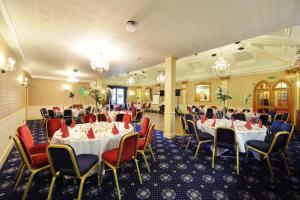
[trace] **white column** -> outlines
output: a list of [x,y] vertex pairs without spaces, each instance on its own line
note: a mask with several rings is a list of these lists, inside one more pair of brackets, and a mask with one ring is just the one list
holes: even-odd
[[176,59],[172,57],[168,57],[166,58],[165,59],[165,80],[164,99],[165,99],[164,103],[165,107],[164,120],[164,136],[169,139],[173,139],[176,135],[175,131],[175,110],[176,100],[175,96],[176,76]]

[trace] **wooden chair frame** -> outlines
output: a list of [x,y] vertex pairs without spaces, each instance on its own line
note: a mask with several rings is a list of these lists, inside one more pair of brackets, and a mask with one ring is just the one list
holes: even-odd
[[89,175],[97,169],[98,175],[98,186],[100,186],[100,167],[99,162],[98,162],[91,167],[85,174],[81,175],[80,171],[79,170],[78,164],[72,148],[70,146],[61,144],[52,144],[47,147],[47,152],[49,160],[50,165],[50,169],[53,177],[52,178],[47,199],[48,200],[52,199],[52,195],[55,185],[56,178],[60,175],[60,171],[55,172],[55,167],[50,153],[48,148],[66,149],[68,152],[72,162],[75,172],[76,176],[81,180],[80,183],[79,191],[78,196],[78,200],[81,200],[84,183],[86,179],[88,176]]

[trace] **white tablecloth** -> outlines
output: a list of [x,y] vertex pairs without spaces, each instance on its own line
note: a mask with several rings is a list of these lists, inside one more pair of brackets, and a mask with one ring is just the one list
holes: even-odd
[[[134,131],[133,126],[129,124],[129,129],[124,129],[124,123],[120,122],[109,123],[105,122],[98,122],[91,125],[90,123],[76,125],[74,129],[69,129],[70,136],[67,138],[62,138],[60,129],[55,133],[50,143],[68,144],[74,148],[76,155],[83,154],[91,154],[99,156],[99,163],[101,160],[101,156],[104,152],[118,147],[121,139],[124,134],[132,133]],[[95,139],[87,139],[86,133],[92,125],[95,134]],[[113,135],[111,132],[114,123],[117,127],[120,133],[117,135]]]
[[[257,124],[251,125],[253,129],[249,130],[244,126],[246,122],[237,120],[234,120],[234,125],[236,133],[236,139],[239,147],[239,151],[243,153],[246,152],[245,146],[248,140],[259,140],[263,141],[266,135],[266,131],[267,129],[264,125],[263,128],[259,128]],[[212,119],[208,119],[203,125],[199,120],[197,123],[197,127],[204,132],[210,133],[210,134],[214,136],[217,127],[230,127],[231,125],[231,120],[221,119],[217,119],[215,127],[212,127],[211,125],[213,121]]]

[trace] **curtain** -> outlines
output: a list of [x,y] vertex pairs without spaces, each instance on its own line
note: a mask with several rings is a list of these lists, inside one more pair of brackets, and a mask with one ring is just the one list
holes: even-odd
[[[108,85],[109,88],[114,89],[123,89],[123,93],[124,97],[123,105],[127,105],[127,93],[128,87],[118,86],[114,86]],[[117,94],[116,97],[117,99]]]

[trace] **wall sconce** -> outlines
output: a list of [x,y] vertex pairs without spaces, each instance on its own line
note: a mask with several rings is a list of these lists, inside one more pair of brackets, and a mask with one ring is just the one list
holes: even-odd
[[149,95],[148,92],[145,92],[145,96],[148,96]]
[[5,58],[3,54],[4,53],[0,53],[0,67],[1,73],[3,73],[10,72],[15,70],[15,61],[13,59],[9,57],[7,60],[7,62],[5,62]]
[[63,90],[68,91],[72,90],[71,89],[71,85],[67,84],[63,84],[62,86]]
[[133,91],[129,91],[129,95],[131,96],[135,94],[135,92]]
[[[28,78],[26,76],[22,76],[22,74],[18,79],[18,80],[21,85],[26,87],[28,84]],[[6,72],[1,72],[4,73]]]
[[300,81],[298,81],[296,82],[297,88],[300,88]]

